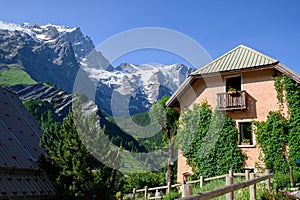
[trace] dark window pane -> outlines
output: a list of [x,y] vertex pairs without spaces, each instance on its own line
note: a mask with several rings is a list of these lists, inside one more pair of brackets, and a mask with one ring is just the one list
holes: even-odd
[[252,123],[250,122],[242,122],[244,123],[239,123],[240,137],[240,143],[244,140],[242,139],[246,139],[250,141],[250,144],[254,144],[252,142]]
[[237,77],[226,78],[226,91],[227,93],[230,88],[234,88],[235,90],[240,91],[241,89],[241,76],[237,76]]

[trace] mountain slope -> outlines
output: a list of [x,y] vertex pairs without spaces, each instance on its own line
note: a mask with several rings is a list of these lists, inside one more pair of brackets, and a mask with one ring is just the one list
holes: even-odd
[[163,95],[171,95],[184,80],[194,69],[185,66],[180,64],[166,65],[136,65],[123,63],[116,67],[111,66],[109,62],[100,52],[96,51],[93,43],[89,37],[83,35],[79,27],[71,27],[52,25],[33,25],[25,23],[20,25],[9,23],[0,22],[0,71],[6,71],[18,69],[23,70],[35,81],[40,82],[48,82],[72,94],[74,87],[74,81],[79,71],[86,77],[80,84],[81,90],[84,94],[88,87],[96,88],[94,92],[86,96],[93,98],[100,109],[111,115],[130,115],[148,110],[154,102],[158,101]]
[[[91,68],[87,66],[83,67],[92,82],[97,85],[95,100],[97,105],[101,105],[106,112],[112,115],[116,115],[120,116],[125,115],[130,115],[146,111],[151,107],[151,105],[160,99],[165,95],[172,95],[173,93],[185,79],[194,69],[193,68],[189,68],[181,64],[165,65],[150,65],[146,64],[142,65],[136,65],[125,63],[123,63],[116,68],[108,70]],[[129,104],[129,110],[123,110],[128,106]]]
[[19,25],[8,23],[0,22],[0,66],[2,69],[15,67],[25,70],[36,82],[44,82],[48,81],[69,92],[71,92],[73,87],[73,83],[79,68],[79,64],[77,58],[81,58],[85,56],[95,47],[89,38],[83,36],[83,35],[78,27],[72,28],[59,26],[49,25],[42,26],[25,24]]
[[[60,122],[66,117],[69,112],[71,108],[72,104],[76,98],[74,94],[69,94],[53,86],[49,86],[39,83],[25,86],[23,85],[18,85],[10,87],[7,87],[7,89],[17,94],[20,99],[25,102],[30,101],[37,99],[43,102],[47,102],[48,105],[52,105],[54,112],[55,110],[56,120]],[[135,140],[131,135],[127,134],[122,130],[103,113],[102,113],[94,103],[86,98],[87,97],[82,96],[81,99],[83,109],[87,112],[96,112],[100,119],[100,124],[102,128],[106,127],[107,133],[111,141],[117,146],[122,145],[126,150],[142,152],[146,152],[146,149]],[[44,112],[48,112],[45,109]]]

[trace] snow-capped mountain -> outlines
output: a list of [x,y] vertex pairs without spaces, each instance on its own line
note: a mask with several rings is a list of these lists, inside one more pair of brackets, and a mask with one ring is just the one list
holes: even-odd
[[[0,71],[9,68],[20,68],[27,72],[33,79],[39,82],[48,82],[54,85],[69,92],[73,91],[74,81],[79,70],[87,75],[89,83],[96,87],[95,101],[99,108],[106,111],[107,113],[112,114],[112,106],[125,107],[126,101],[121,100],[125,97],[130,99],[129,104],[129,113],[132,114],[148,110],[152,104],[158,100],[164,95],[171,95],[184,80],[194,69],[192,69],[180,64],[166,65],[138,65],[123,63],[116,67],[111,66],[108,60],[99,52],[95,50],[95,46],[90,38],[83,35],[79,27],[70,27],[47,24],[48,25],[40,25],[24,23],[19,25],[0,21]],[[120,95],[117,102],[112,100],[113,95]],[[81,86],[86,87],[85,83]]]
[[[101,105],[105,105],[104,110],[110,114],[117,114],[115,113],[111,113],[112,106],[117,107],[117,110],[120,111],[119,115],[127,115],[126,111],[121,112],[122,108],[127,107],[122,103],[127,103],[126,98],[130,98],[129,105],[129,113],[132,114],[145,111],[149,109],[153,103],[160,99],[165,95],[172,95],[173,93],[185,79],[194,69],[186,67],[187,66],[181,64],[163,65],[152,65],[148,64],[138,65],[123,63],[115,68],[103,69],[91,68],[86,65],[83,65],[83,69],[85,70],[92,81],[97,84],[97,89],[96,102]],[[112,94],[119,95],[118,101],[114,101]],[[104,102],[102,98],[99,98],[104,96],[108,97]]]
[[63,39],[71,43],[73,49],[76,57],[80,60],[87,56],[89,52],[95,48],[93,42],[88,36],[84,36],[78,26],[72,28],[67,26],[61,26],[49,24],[40,26],[36,24],[32,25],[28,23],[24,23],[20,25],[15,24],[11,23],[7,23],[0,21],[0,30],[4,31],[6,30],[8,34],[7,37],[15,35],[12,33],[18,33],[22,36],[26,37],[30,36],[33,40],[42,44],[51,46],[56,45],[59,39]]

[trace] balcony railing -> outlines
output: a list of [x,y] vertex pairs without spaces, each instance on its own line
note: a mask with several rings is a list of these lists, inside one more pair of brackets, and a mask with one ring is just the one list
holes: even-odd
[[218,105],[218,109],[221,110],[242,110],[247,109],[246,101],[247,99],[247,95],[246,91],[232,91],[234,92],[221,93],[217,94]]

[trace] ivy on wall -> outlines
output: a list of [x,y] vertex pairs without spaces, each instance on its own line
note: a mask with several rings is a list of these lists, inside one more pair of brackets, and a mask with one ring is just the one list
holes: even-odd
[[[267,168],[271,169],[271,171],[275,172],[286,173],[289,169],[289,165],[297,167],[296,163],[296,159],[300,157],[300,101],[299,84],[289,77],[285,75],[275,75],[274,80],[274,85],[276,90],[279,107],[279,111],[271,111],[268,115],[266,122],[254,122],[257,127],[256,135],[257,141],[261,147],[264,153],[263,160]],[[288,116],[284,117],[283,109],[284,107],[284,103],[286,103],[288,110]]]
[[238,137],[238,133],[234,122],[231,118],[227,118],[225,114],[216,110],[212,111],[210,106],[205,102],[199,105],[194,105],[193,109],[186,109],[181,116],[180,120],[181,126],[178,132],[177,138],[183,154],[187,159],[187,162],[193,169],[194,176],[198,177],[201,176],[210,177],[227,173],[231,169],[235,172],[241,171],[246,157],[238,147],[237,143]]
[[273,172],[277,172],[279,171],[286,172],[289,170],[288,163],[286,159],[288,135],[287,133],[288,129],[287,128],[287,124],[286,120],[279,111],[273,112],[273,111],[269,113],[266,122],[255,122],[256,128],[257,128],[256,137],[257,142],[259,143],[264,154],[263,159],[265,166]]
[[296,159],[300,159],[300,99],[299,84],[297,83],[289,77],[285,75],[283,75],[283,81],[282,79],[284,89],[285,91],[285,97],[288,108],[288,112],[289,116],[288,121],[288,132],[289,136],[288,140],[289,154],[290,159],[289,160],[291,165],[295,166],[296,164]]

